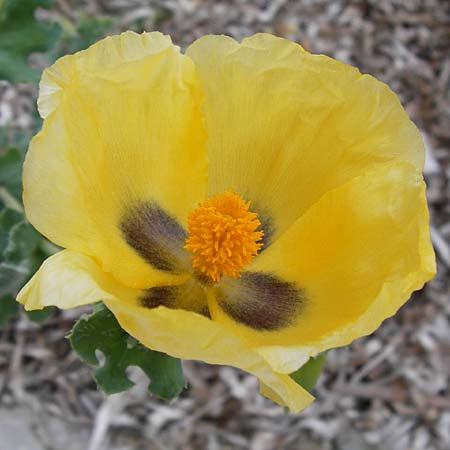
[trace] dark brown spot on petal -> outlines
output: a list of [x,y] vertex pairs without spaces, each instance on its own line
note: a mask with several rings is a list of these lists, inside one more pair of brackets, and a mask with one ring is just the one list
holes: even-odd
[[147,290],[139,297],[138,301],[141,306],[148,308],[155,308],[159,306],[164,306],[173,309],[181,309],[196,312],[206,316],[210,317],[207,300],[206,292],[202,285],[193,278],[180,285],[154,287]]
[[160,306],[172,307],[172,308],[176,306],[176,301],[178,293],[178,288],[175,286],[164,286],[160,287],[155,287],[148,290],[145,293],[140,299],[141,305],[148,308],[154,308]]
[[257,215],[261,223],[257,230],[258,231],[263,230],[264,234],[260,242],[264,245],[259,249],[258,254],[262,252],[270,245],[272,237],[274,233],[274,228],[273,223],[269,216],[268,216],[263,213]]
[[[263,231],[264,233],[263,237],[260,242],[264,245],[258,250],[258,254],[264,251],[272,242],[272,238],[275,231],[275,227],[272,218],[266,209],[259,206],[258,202],[251,201],[249,210],[256,213],[261,224],[257,229],[257,231]],[[246,197],[243,198],[251,198],[250,196]]]
[[305,292],[292,283],[284,281],[268,273],[256,272],[243,272],[240,278],[227,280],[217,291],[218,303],[227,314],[235,320],[247,326],[258,330],[275,331],[293,324],[306,300]]
[[175,218],[154,203],[146,203],[142,202],[134,205],[127,211],[120,225],[121,230],[127,243],[136,250],[136,252],[154,267],[160,270],[177,272],[189,266],[189,254],[183,247],[187,236],[185,231]]
[[209,309],[207,306],[203,307],[199,312],[201,314],[211,319],[211,317]]
[[215,282],[206,274],[202,272],[199,270],[195,270],[194,272],[194,276],[197,281],[204,286],[213,286]]

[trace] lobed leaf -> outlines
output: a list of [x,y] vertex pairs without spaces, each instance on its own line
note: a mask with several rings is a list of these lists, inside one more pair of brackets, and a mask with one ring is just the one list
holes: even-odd
[[159,352],[151,350],[145,347],[125,332],[120,326],[113,314],[104,305],[97,305],[91,315],[81,318],[74,326],[69,337],[72,346],[75,351],[84,362],[97,366],[99,365],[96,355],[96,350],[101,351],[105,358],[104,363],[95,370],[95,379],[98,385],[108,394],[118,393],[130,388],[135,384],[127,377],[126,370],[129,366],[139,366],[150,379],[148,391],[163,399],[168,400],[178,396],[186,384],[183,374],[180,360]]

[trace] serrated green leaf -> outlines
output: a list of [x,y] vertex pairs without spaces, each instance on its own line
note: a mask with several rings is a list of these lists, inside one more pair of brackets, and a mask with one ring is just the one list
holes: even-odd
[[0,298],[0,327],[4,326],[10,318],[17,314],[18,310],[18,304],[14,298],[10,295],[6,295]]
[[123,391],[132,387],[134,383],[126,376],[126,369],[130,366],[139,366],[151,380],[148,388],[150,392],[163,399],[169,400],[177,396],[186,384],[183,374],[180,360],[159,352],[148,349],[132,338],[121,328],[114,316],[106,307],[97,306],[91,315],[82,318],[75,324],[69,337],[72,347],[84,362],[97,366],[99,363],[95,354],[96,350],[100,350],[105,358],[104,364],[95,370],[95,378],[98,384],[106,393],[111,394]]
[[308,362],[295,372],[290,375],[293,379],[305,389],[309,391],[312,391],[321,373],[326,361],[326,353],[321,353],[315,357],[311,357]]
[[52,46],[59,35],[60,29],[58,25],[36,20],[35,15],[35,9],[38,7],[48,7],[51,2],[43,0],[0,0],[0,79],[5,79],[14,83],[21,82],[37,81],[39,73],[31,68],[28,64],[28,58],[31,53],[36,52],[43,52],[47,50]]

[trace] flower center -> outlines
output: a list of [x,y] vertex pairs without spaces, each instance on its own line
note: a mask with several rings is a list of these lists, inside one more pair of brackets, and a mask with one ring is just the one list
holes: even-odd
[[188,224],[189,236],[186,240],[185,248],[193,253],[193,267],[199,270],[214,281],[218,282],[223,274],[238,278],[240,270],[252,260],[262,246],[261,240],[264,234],[262,230],[256,231],[261,224],[256,213],[249,211],[250,202],[245,202],[241,196],[230,189],[201,203],[188,217]]

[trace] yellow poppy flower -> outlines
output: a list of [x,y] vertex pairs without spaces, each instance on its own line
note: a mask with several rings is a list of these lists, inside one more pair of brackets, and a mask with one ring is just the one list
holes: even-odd
[[67,308],[103,300],[125,330],[149,348],[182,358],[236,366],[259,377],[262,394],[297,412],[314,399],[288,376],[312,356],[372,332],[435,273],[434,256],[429,237],[428,216],[422,172],[424,154],[421,136],[388,86],[354,68],[322,55],[312,55],[291,41],[260,33],[239,43],[225,36],[206,36],[191,44],[185,55],[161,33],[125,33],[102,40],[85,51],[61,58],[42,75],[38,105],[45,124],[31,143],[24,166],[24,204],[29,221],[45,236],[66,249],[49,258],[17,297],[26,309],[39,309],[49,305]]

